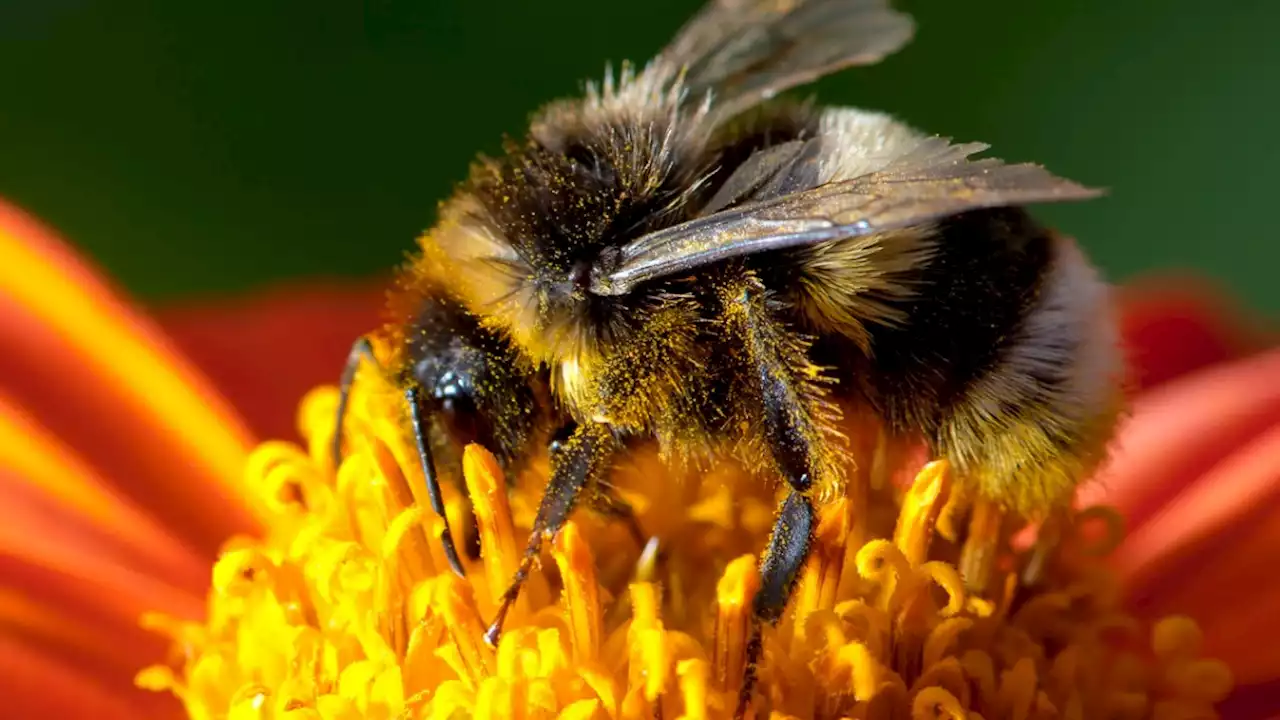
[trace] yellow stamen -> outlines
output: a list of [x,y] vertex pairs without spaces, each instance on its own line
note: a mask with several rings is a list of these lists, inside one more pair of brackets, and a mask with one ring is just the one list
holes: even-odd
[[520,557],[507,496],[504,474],[494,457],[486,450],[474,445],[466,448],[463,457],[463,467],[468,493],[471,498],[480,536],[485,577],[489,592],[490,607],[498,607],[502,595],[518,568]]
[[454,575],[447,574],[440,577],[432,602],[432,610],[442,617],[453,642],[453,649],[456,653],[455,670],[463,680],[475,684],[491,676],[493,652],[483,640],[485,625],[480,619],[469,585]]
[[716,686],[722,690],[732,689],[741,678],[745,667],[747,645],[750,637],[751,602],[759,587],[760,580],[755,557],[751,555],[744,555],[731,562],[717,585],[716,594],[717,609],[714,633],[713,676]]
[[658,587],[650,583],[635,583],[630,589],[633,606],[633,620],[629,631],[630,661],[633,685],[643,687],[643,698],[652,704],[666,688],[667,672],[671,657],[671,649],[660,618],[660,604]]
[[967,586],[981,595],[989,587],[994,573],[1000,550],[1001,532],[1004,514],[998,505],[992,501],[984,499],[978,499],[973,502],[967,537],[963,546],[959,566],[961,574]]
[[851,504],[846,499],[839,499],[823,510],[815,533],[811,555],[802,573],[794,605],[797,617],[806,617],[817,610],[834,608],[839,584],[844,567],[846,543],[850,528],[849,515]]
[[[448,570],[436,538],[443,521],[424,505],[418,459],[404,430],[399,397],[370,374],[356,387],[345,442],[349,455],[336,471],[327,465],[334,396],[331,388],[309,395],[299,416],[307,448],[270,442],[251,455],[245,479],[269,516],[264,536],[231,538],[213,569],[207,623],[188,623],[150,616],[146,624],[174,641],[173,662],[140,672],[138,685],[178,696],[192,720],[295,717],[310,720],[489,718],[728,720],[738,704],[760,579],[758,565],[777,501],[772,488],[726,462],[703,478],[668,475],[645,455],[612,478],[654,540],[640,551],[625,531],[580,512],[549,545],[558,572],[536,567],[495,651],[483,641],[485,627],[514,572],[546,479],[546,458],[535,458],[512,489],[491,454],[475,446],[463,452],[463,480],[479,524],[482,559],[461,579]],[[892,484],[900,451],[877,439],[880,452],[851,477],[844,496],[821,508],[811,558],[803,569],[796,595],[778,629],[766,627],[750,718],[962,719],[1209,716],[1233,683],[1225,665],[1202,656],[1198,628],[1182,617],[1145,629],[1122,612],[1118,590],[1097,556],[1114,545],[1112,516],[1096,508],[1049,518],[1031,549],[1013,546],[1014,519],[969,492],[944,462],[926,464],[904,492]],[[451,520],[463,526],[461,494],[446,487]],[[1106,532],[1101,542],[1084,530],[1100,519]],[[949,521],[968,508],[968,526]],[[1017,582],[1033,566],[1036,584]],[[1147,644],[1147,655],[1121,652]]]
[[591,661],[596,657],[601,635],[601,615],[599,589],[595,575],[593,558],[575,523],[569,522],[553,544],[553,556],[559,569],[564,587],[563,593],[568,623],[571,630],[574,661]]
[[895,532],[894,541],[911,565],[923,564],[940,511],[946,501],[950,486],[950,476],[949,465],[944,461],[936,461],[929,464],[920,472],[903,501],[901,513]]

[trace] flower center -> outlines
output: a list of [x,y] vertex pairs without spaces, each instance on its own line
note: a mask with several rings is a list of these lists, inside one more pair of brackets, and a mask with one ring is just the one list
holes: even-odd
[[[483,632],[517,566],[545,477],[545,462],[536,462],[509,490],[492,455],[476,445],[465,449],[461,485],[446,504],[455,529],[474,511],[482,558],[468,565],[466,580],[454,576],[436,542],[442,524],[416,496],[423,479],[400,422],[399,394],[372,387],[352,396],[347,458],[335,473],[328,459],[337,391],[326,386],[303,401],[299,419],[307,447],[272,441],[259,447],[246,469],[246,481],[270,509],[273,519],[264,538],[231,538],[213,569],[207,616],[202,622],[148,616],[144,622],[173,639],[172,657],[138,674],[140,686],[177,694],[192,720],[211,718],[525,718],[724,718],[736,708],[750,634],[752,600],[760,582],[756,566],[776,505],[775,489],[727,463],[704,475],[680,475],[642,453],[617,470],[615,481],[655,541],[640,549],[624,529],[580,511],[554,541],[510,615],[497,649],[485,645]],[[1192,620],[1171,617],[1148,629],[1125,614],[1101,556],[1116,540],[1115,514],[1100,508],[1057,516],[1041,525],[1035,541],[1019,544],[1018,525],[995,508],[963,499],[945,463],[927,463],[904,488],[885,480],[877,461],[821,512],[812,553],[785,618],[765,631],[763,659],[750,715],[803,718],[983,718],[1207,716],[1232,685],[1224,664],[1199,657],[1200,635]],[[1090,542],[1082,529],[1100,520],[1108,531],[1101,542]]]

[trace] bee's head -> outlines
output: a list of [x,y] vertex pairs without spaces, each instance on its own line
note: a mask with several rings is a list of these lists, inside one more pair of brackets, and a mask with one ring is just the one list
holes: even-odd
[[502,457],[517,447],[531,427],[536,403],[531,387],[532,369],[504,339],[487,327],[460,302],[438,288],[416,295],[416,311],[411,321],[405,323],[397,380],[401,386],[418,386],[425,412],[440,444],[448,445],[457,450],[470,443],[480,443]]

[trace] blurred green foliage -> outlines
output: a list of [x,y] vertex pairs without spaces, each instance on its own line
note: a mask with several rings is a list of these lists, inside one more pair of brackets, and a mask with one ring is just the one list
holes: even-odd
[[[583,78],[600,77],[606,60],[643,59],[655,52],[701,0],[649,0],[633,4],[580,0],[401,0],[186,3],[133,0],[0,0],[0,192],[39,215],[92,254],[132,290],[148,299],[237,290],[289,276],[378,274],[397,262],[478,150],[496,150],[501,134],[518,132],[528,113],[545,100],[576,92]],[[1081,239],[1113,279],[1156,267],[1192,268],[1227,280],[1248,301],[1267,310],[1280,309],[1272,194],[1280,189],[1280,147],[1277,138],[1280,4],[1262,0],[1137,2],[1133,1],[911,0],[899,3],[918,17],[916,42],[878,67],[846,72],[815,87],[821,101],[886,109],[929,132],[991,143],[1000,158],[1040,161],[1062,175],[1112,190],[1108,198],[1088,204],[1047,208],[1041,214]]]

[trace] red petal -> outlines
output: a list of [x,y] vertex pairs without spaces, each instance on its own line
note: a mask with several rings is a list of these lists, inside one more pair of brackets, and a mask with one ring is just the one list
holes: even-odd
[[149,692],[129,686],[104,687],[98,680],[20,640],[0,634],[0,697],[3,703],[3,716],[8,720],[132,720],[140,718],[151,720],[180,720],[187,717],[177,699],[170,695]]
[[1220,717],[1230,720],[1273,720],[1280,717],[1280,678],[1268,682],[1238,686],[1227,699],[1216,708]]
[[[109,554],[119,563],[162,578],[199,596],[208,584],[209,560],[183,546],[180,539],[130,500],[117,494],[73,449],[65,446],[0,394],[0,447],[7,448],[0,460],[0,494],[5,500],[0,505],[0,528],[27,521],[36,516],[47,517],[50,529],[76,532],[94,553]],[[29,543],[32,539],[17,537],[19,543]],[[41,536],[41,543],[52,539]]]
[[1103,502],[1117,507],[1125,516],[1133,533],[1158,510],[1169,503],[1223,459],[1280,420],[1280,349],[1202,371],[1153,389],[1136,400],[1132,415],[1122,428],[1110,459],[1096,479],[1080,490],[1081,505]]
[[1276,335],[1251,326],[1240,309],[1233,304],[1221,290],[1202,278],[1164,275],[1149,277],[1122,287],[1119,294],[1121,331],[1130,363],[1130,384],[1137,390],[1145,390],[1214,364],[1233,360],[1276,344]]
[[1228,662],[1241,682],[1254,682],[1280,677],[1280,645],[1258,639],[1280,637],[1280,575],[1275,564],[1280,555],[1280,422],[1218,463],[1122,543],[1113,560],[1123,575],[1134,607],[1152,616],[1176,613],[1194,616],[1206,633],[1206,650]]
[[261,437],[290,438],[296,436],[296,410],[299,399],[316,385],[336,383],[354,339],[378,326],[385,296],[386,282],[355,284],[314,282],[277,288],[228,302],[224,301],[176,306],[159,310],[157,316],[175,342],[213,379]]

